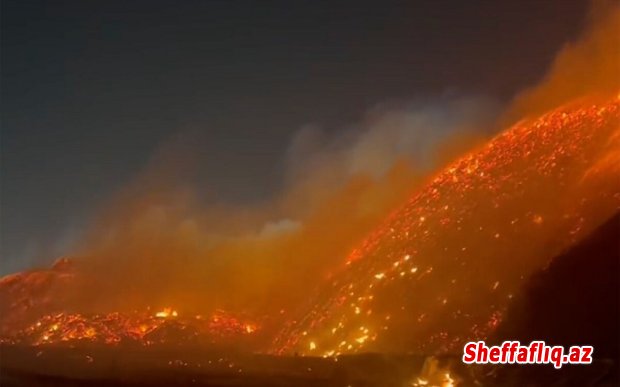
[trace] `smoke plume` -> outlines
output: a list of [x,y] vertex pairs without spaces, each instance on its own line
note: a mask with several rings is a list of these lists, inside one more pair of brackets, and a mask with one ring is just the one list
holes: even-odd
[[511,107],[507,112],[506,117],[513,120],[522,118],[526,116],[534,116],[570,101],[588,95],[617,93],[620,88],[620,7],[617,2],[607,1],[594,1],[592,5],[586,29],[577,41],[566,44],[557,54],[549,70],[540,83],[534,86],[527,88],[516,96]]
[[316,126],[306,126],[296,132],[284,157],[286,163],[285,188],[260,205],[207,204],[196,188],[179,176],[188,175],[188,170],[201,167],[184,144],[178,141],[158,152],[144,172],[118,194],[101,212],[77,254],[85,272],[82,291],[75,292],[73,304],[80,308],[100,310],[172,305],[182,310],[206,310],[223,308],[261,313],[286,311],[298,304],[342,262],[350,250],[391,210],[406,199],[431,171],[463,148],[480,141],[488,135],[497,107],[483,98],[440,97],[433,100],[376,106],[354,126],[330,135]]

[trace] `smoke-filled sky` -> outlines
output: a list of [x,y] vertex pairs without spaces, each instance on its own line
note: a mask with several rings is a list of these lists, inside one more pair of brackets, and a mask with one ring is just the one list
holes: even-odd
[[[298,224],[285,209],[289,202],[317,201],[316,186],[328,186],[355,173],[382,174],[391,169],[396,155],[425,168],[431,151],[450,136],[492,129],[485,126],[518,91],[539,81],[561,46],[576,37],[586,21],[587,1],[449,2],[445,1],[383,2],[127,1],[2,1],[1,12],[2,87],[1,146],[1,275],[46,262],[58,255],[70,252],[92,218],[115,195],[138,191],[166,191],[166,187],[190,185],[202,208],[209,204],[254,206],[284,195],[277,206],[284,215],[259,228],[259,233],[272,233]],[[301,181],[321,181],[308,190]]]

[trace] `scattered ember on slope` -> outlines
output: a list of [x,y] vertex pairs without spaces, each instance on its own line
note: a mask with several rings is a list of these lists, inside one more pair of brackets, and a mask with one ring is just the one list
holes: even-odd
[[0,336],[5,336],[24,327],[25,322],[31,321],[41,316],[64,308],[67,293],[70,289],[75,279],[75,269],[72,261],[66,258],[61,258],[55,262],[50,269],[32,270],[8,275],[0,278]]
[[87,315],[76,313],[61,313],[46,315],[22,329],[16,330],[0,339],[1,343],[37,345],[86,342],[111,345],[131,343],[144,345],[167,344],[179,344],[219,343],[254,333],[259,329],[257,323],[247,320],[242,320],[226,312],[218,310],[206,319],[199,315],[187,317],[181,316],[171,308],[167,308],[154,314],[142,313],[133,313],[129,314],[115,313]]
[[149,309],[124,313],[117,312],[105,313],[81,313],[67,310],[65,303],[75,288],[75,281],[80,274],[75,262],[66,258],[61,258],[50,269],[34,270],[13,274],[0,278],[0,343],[15,344],[40,345],[62,343],[91,343],[112,345],[130,343],[143,345],[166,344],[222,344],[240,340],[247,344],[247,339],[261,330],[261,325],[253,319],[221,310],[216,310],[206,316],[198,315],[186,315],[169,306],[155,311]]
[[[404,207],[395,212],[357,249],[352,251],[342,268],[310,303],[301,319],[288,321],[270,348],[275,353],[295,352],[323,356],[364,351],[420,352],[427,353],[456,350],[466,340],[484,338],[497,327],[508,304],[526,277],[553,256],[580,238],[618,208],[620,201],[620,182],[610,177],[618,168],[620,149],[620,101],[616,99],[603,103],[581,102],[560,108],[534,121],[519,123],[496,138],[483,148],[463,157],[445,169],[414,195]],[[63,308],[63,301],[76,274],[69,260],[61,260],[52,269],[20,273],[0,279],[0,342],[36,345],[85,342],[107,344],[135,343],[141,345],[226,342],[231,338],[251,337],[261,330],[257,322],[218,310],[206,316],[185,315],[170,307],[155,311],[95,314],[77,313]]]
[[360,247],[351,253],[342,270],[311,302],[302,318],[292,322],[281,332],[274,347],[276,353],[296,352],[316,356],[328,356],[367,351],[384,351],[433,353],[458,350],[465,341],[485,338],[497,327],[508,304],[524,279],[615,211],[620,203],[620,185],[610,159],[617,160],[620,153],[620,99],[614,98],[603,103],[580,101],[557,109],[533,121],[519,123],[501,134],[484,147],[463,157],[445,169],[413,196],[405,206],[391,215]]

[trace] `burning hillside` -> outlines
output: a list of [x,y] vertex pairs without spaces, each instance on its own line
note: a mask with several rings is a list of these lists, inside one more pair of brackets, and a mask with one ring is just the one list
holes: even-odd
[[344,353],[375,351],[432,353],[457,350],[468,340],[486,338],[498,325],[510,301],[528,276],[612,214],[620,205],[620,183],[617,178],[620,150],[620,100],[614,96],[606,101],[581,100],[554,110],[535,120],[521,122],[503,133],[481,149],[465,156],[446,168],[396,212],[357,249],[352,252],[343,268],[313,300],[307,313],[287,327],[279,337],[277,353],[297,351],[311,355],[332,356]]
[[[346,262],[318,292],[300,319],[283,313],[269,324],[285,326],[273,345],[270,341],[263,349],[280,353],[295,351],[312,355],[330,356],[366,351],[385,351],[430,353],[454,350],[466,340],[486,337],[499,323],[510,301],[519,289],[523,280],[550,258],[580,238],[619,207],[620,187],[610,176],[618,172],[620,101],[615,97],[606,101],[581,100],[555,110],[535,120],[518,123],[484,147],[461,158],[441,172],[397,211],[358,248],[351,253]],[[248,348],[261,324],[244,315],[215,310],[203,315],[178,312],[172,308],[138,308],[129,311],[93,312],[67,307],[66,298],[76,289],[75,284],[83,273],[67,259],[59,261],[51,270],[32,271],[5,277],[0,282],[2,321],[1,330],[3,343],[38,345],[85,342],[112,345],[134,343],[147,346],[157,344],[243,344]]]
[[243,322],[226,312],[218,311],[206,318],[200,315],[187,317],[179,316],[177,312],[167,307],[160,311],[149,314],[136,312],[131,314],[112,313],[96,315],[84,315],[77,313],[60,313],[45,315],[27,327],[10,332],[2,339],[3,343],[37,345],[68,343],[89,343],[111,345],[124,344],[157,345],[173,345],[226,344],[227,340],[234,339],[239,342],[242,336],[254,333],[257,329],[256,322]]
[[70,344],[84,343],[108,345],[130,344],[143,345],[214,345],[231,344],[231,340],[249,345],[252,341],[248,338],[259,329],[258,324],[250,319],[219,310],[215,310],[209,315],[184,315],[170,307],[129,312],[93,313],[83,313],[67,310],[65,305],[67,293],[73,291],[76,272],[74,265],[69,259],[64,258],[57,261],[50,270],[38,270],[6,276],[0,280],[1,307],[3,318],[0,327],[0,342],[7,344],[44,345],[65,343]]
[[[588,18],[572,6],[558,13],[555,6],[508,8],[476,4],[448,13],[445,6],[354,7],[303,8],[291,13],[281,6],[252,8],[190,5],[170,11],[167,5],[120,7],[27,6],[12,18],[18,40],[6,42],[14,51],[12,104],[3,185],[8,194],[4,274],[62,255],[54,264],[0,277],[0,385],[199,385],[324,386],[618,385],[618,315],[618,269],[617,232],[620,204],[620,6],[604,0],[591,5]],[[539,346],[528,361],[503,361],[467,362],[467,342],[480,340],[488,347],[506,341],[537,341],[572,349],[569,359],[553,347],[555,367],[541,367]],[[567,42],[579,20],[588,24],[579,39]],[[541,71],[556,44],[563,44],[544,75]],[[571,354],[575,345],[588,349],[580,363]],[[502,39],[483,40],[499,25]],[[540,30],[552,40],[539,43]]]

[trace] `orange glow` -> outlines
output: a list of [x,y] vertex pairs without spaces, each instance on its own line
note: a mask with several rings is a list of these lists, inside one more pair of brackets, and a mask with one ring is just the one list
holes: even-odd
[[[334,276],[321,297],[308,312],[281,332],[274,349],[276,353],[303,352],[317,348],[328,353],[393,350],[430,352],[455,351],[466,341],[486,338],[500,324],[508,304],[526,277],[606,218],[620,207],[620,182],[613,173],[614,168],[597,169],[597,178],[591,178],[592,167],[620,152],[618,141],[612,141],[620,135],[620,101],[614,97],[602,102],[596,99],[577,101],[557,109],[533,121],[523,121],[502,133],[485,146],[462,157],[437,175],[368,237],[343,263],[341,272]],[[552,237],[555,251],[549,251],[548,242]],[[453,385],[453,380],[446,374],[445,385]]]
[[[605,102],[579,101],[557,109],[533,121],[524,121],[505,131],[484,147],[465,155],[436,175],[351,252],[325,283],[315,282],[324,290],[300,316],[277,306],[279,322],[286,327],[264,348],[275,353],[299,352],[322,356],[333,356],[364,351],[401,350],[426,352],[455,350],[465,341],[486,338],[501,322],[508,304],[519,289],[524,278],[544,265],[556,253],[580,238],[620,205],[620,182],[610,178],[618,168],[607,162],[620,152],[620,101],[614,98]],[[211,343],[257,336],[265,324],[213,307],[205,315],[193,315],[186,312],[189,302],[171,303],[161,309],[131,312],[73,313],[55,293],[45,293],[53,282],[55,292],[76,278],[69,260],[61,260],[55,269],[21,273],[3,278],[0,284],[8,301],[0,328],[0,342],[38,345],[84,342],[116,345],[127,342],[149,345],[191,342]],[[548,251],[548,241],[553,238],[555,251]]]
[[223,311],[217,311],[211,318],[206,320],[198,316],[170,320],[169,317],[178,317],[178,313],[169,307],[153,315],[142,313],[123,314],[114,313],[90,315],[61,313],[43,316],[34,323],[1,338],[0,343],[17,343],[37,345],[60,343],[64,342],[69,343],[87,342],[112,345],[131,342],[136,342],[143,345],[166,344],[182,344],[186,342],[210,342],[249,335],[253,334],[259,330],[258,323],[240,320],[236,317]]
[[155,316],[160,318],[177,317],[178,315],[177,311],[167,307],[168,308],[164,308],[163,310],[156,313]]

